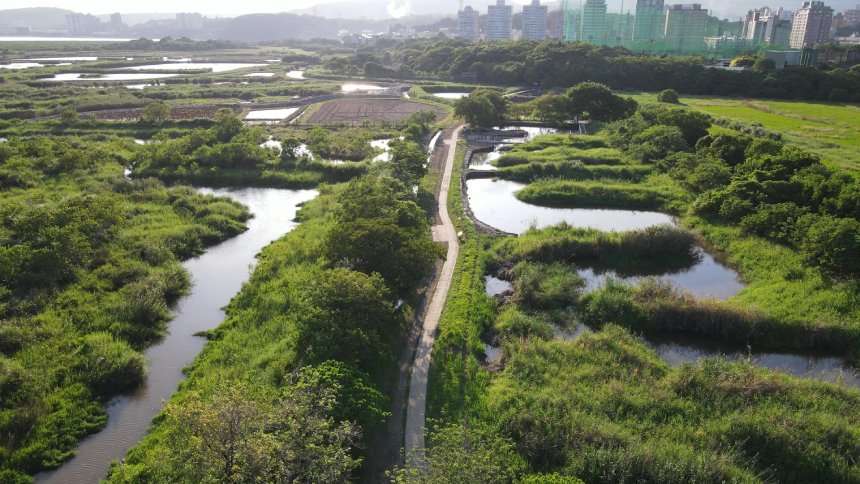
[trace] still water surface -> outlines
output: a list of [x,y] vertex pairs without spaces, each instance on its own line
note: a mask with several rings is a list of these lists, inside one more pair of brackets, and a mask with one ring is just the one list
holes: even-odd
[[154,416],[162,409],[164,401],[168,400],[184,377],[181,370],[193,361],[206,340],[193,334],[213,328],[223,321],[226,314],[221,310],[240,289],[249,276],[257,254],[270,243],[296,227],[293,221],[299,204],[315,197],[317,192],[312,190],[252,189],[231,190],[223,189],[199,189],[203,193],[228,196],[248,206],[255,217],[248,222],[248,231],[207,250],[204,254],[183,264],[191,275],[193,286],[190,294],[179,301],[174,310],[174,318],[169,324],[167,337],[144,352],[148,362],[148,374],[144,384],[132,394],[113,398],[107,405],[108,421],[104,429],[83,441],[77,449],[77,456],[55,471],[37,475],[37,481],[47,483],[96,483],[106,475],[111,461],[123,458],[127,450],[143,438]]

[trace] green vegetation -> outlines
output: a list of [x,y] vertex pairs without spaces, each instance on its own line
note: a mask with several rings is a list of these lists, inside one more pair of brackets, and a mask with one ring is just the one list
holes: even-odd
[[[418,196],[410,187],[426,158],[406,131],[390,163],[377,165],[369,174],[343,185],[321,185],[319,197],[304,206],[297,217],[303,224],[265,249],[251,278],[227,308],[228,319],[210,334],[212,339],[190,369],[188,381],[176,395],[149,434],[110,475],[111,482],[148,482],[239,479],[322,481],[350,479],[365,460],[369,443],[384,427],[390,405],[385,395],[389,392],[401,335],[414,317],[418,287],[442,252],[429,238],[428,213],[418,206]],[[210,445],[206,436],[226,434],[236,441],[238,450],[228,463],[219,449],[224,439]],[[233,430],[206,415],[235,415],[245,415]],[[241,391],[223,391],[238,385]]]
[[385,64],[383,56],[391,58],[390,67],[376,74],[387,78],[414,79],[434,78],[446,81],[465,81],[491,85],[530,86],[537,83],[545,87],[568,87],[587,81],[602,83],[614,89],[632,89],[653,92],[670,89],[687,94],[857,102],[860,91],[860,70],[838,68],[827,70],[810,67],[774,70],[763,68],[736,72],[708,68],[698,56],[659,56],[649,55],[660,45],[644,46],[637,53],[621,47],[605,47],[582,42],[537,42],[519,41],[480,43],[466,43],[459,39],[441,42],[404,44],[374,52],[368,48],[346,58],[338,57],[338,65],[327,65],[333,72],[346,73],[363,69],[366,64]]
[[518,453],[527,459],[531,471],[575,476],[587,481],[639,481],[684,482],[697,481],[788,482],[796,480],[853,482],[859,469],[853,457],[860,449],[855,430],[860,426],[854,407],[860,403],[860,393],[760,370],[748,362],[730,363],[716,359],[674,369],[627,332],[611,325],[599,333],[583,335],[571,342],[531,340],[526,344],[510,346],[504,369],[489,388],[486,407],[475,410],[490,417],[502,436],[512,440]]
[[145,376],[145,360],[138,351],[162,335],[169,316],[167,307],[189,289],[189,279],[179,260],[199,254],[207,246],[242,232],[250,214],[240,205],[226,199],[201,195],[187,187],[168,188],[154,179],[126,180],[122,171],[140,149],[129,140],[103,137],[99,138],[67,138],[11,139],[0,144],[0,221],[0,319],[0,394],[0,432],[6,441],[0,453],[0,469],[17,476],[55,467],[70,456],[77,441],[104,426],[106,416],[102,406],[114,394],[134,388]]
[[504,121],[506,116],[508,103],[499,92],[487,89],[478,89],[458,101],[455,108],[455,114],[464,118],[470,125],[478,127],[493,127],[498,125]]

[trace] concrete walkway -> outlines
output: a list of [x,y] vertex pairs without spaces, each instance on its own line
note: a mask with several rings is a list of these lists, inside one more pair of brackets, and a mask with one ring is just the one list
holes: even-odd
[[459,243],[456,230],[449,216],[447,206],[448,195],[455,159],[457,144],[463,125],[453,131],[450,138],[444,141],[448,148],[448,157],[444,168],[441,186],[438,196],[438,214],[442,224],[432,227],[433,241],[447,244],[447,255],[434,292],[427,311],[412,367],[407,408],[405,435],[405,446],[408,462],[413,463],[412,459],[423,454],[425,443],[424,429],[425,425],[426,398],[429,368],[436,332],[451,284],[459,252]]

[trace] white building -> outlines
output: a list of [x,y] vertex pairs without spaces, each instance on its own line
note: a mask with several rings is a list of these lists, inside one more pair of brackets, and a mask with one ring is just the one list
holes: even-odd
[[512,27],[513,7],[505,4],[505,0],[497,0],[497,4],[488,6],[488,11],[486,35],[488,41],[497,40],[508,40],[512,38]]
[[832,23],[833,13],[833,9],[827,6],[821,1],[806,1],[801,8],[795,13],[790,38],[790,47],[793,49],[800,49],[818,44],[827,42],[830,37],[830,30]]
[[471,42],[477,41],[479,37],[479,25],[478,20],[479,16],[479,12],[470,6],[467,6],[458,12],[458,37]]
[[523,6],[522,29],[522,39],[529,40],[534,40],[541,41],[547,39],[548,13],[548,7],[540,4],[540,0],[532,0],[532,4]]

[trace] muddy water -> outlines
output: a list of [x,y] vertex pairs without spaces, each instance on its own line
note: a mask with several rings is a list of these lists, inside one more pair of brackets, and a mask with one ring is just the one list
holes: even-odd
[[225,317],[222,309],[239,290],[249,276],[257,253],[268,244],[295,228],[294,218],[299,204],[315,197],[317,192],[310,190],[246,189],[233,191],[201,189],[203,193],[227,195],[249,207],[254,216],[248,223],[248,231],[209,249],[203,255],[185,262],[184,267],[190,272],[193,283],[192,292],[177,303],[165,339],[144,352],[148,361],[148,373],[145,383],[132,394],[113,398],[107,405],[108,421],[104,429],[83,441],[77,449],[77,456],[55,471],[38,475],[37,481],[47,483],[96,483],[106,475],[111,461],[123,458],[127,450],[143,437],[152,419],[162,408],[164,401],[168,400],[184,377],[181,370],[192,362],[203,346],[206,340],[193,334],[216,327]]
[[477,219],[493,227],[511,233],[520,234],[532,227],[543,228],[565,222],[574,227],[585,228],[589,227],[605,231],[628,231],[663,224],[673,224],[671,215],[656,212],[604,209],[549,208],[528,204],[517,199],[513,194],[524,187],[524,184],[505,180],[475,179],[467,182],[468,196],[471,209]]

